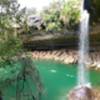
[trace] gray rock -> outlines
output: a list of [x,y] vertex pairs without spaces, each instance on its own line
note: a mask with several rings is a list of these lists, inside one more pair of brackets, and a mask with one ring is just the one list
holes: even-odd
[[93,94],[92,89],[84,86],[82,87],[76,88],[69,93],[68,100],[94,100],[94,99],[93,96],[94,98]]

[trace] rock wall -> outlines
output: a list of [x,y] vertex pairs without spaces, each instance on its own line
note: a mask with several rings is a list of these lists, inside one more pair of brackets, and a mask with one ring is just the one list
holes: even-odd
[[[78,51],[76,50],[55,50],[51,51],[36,51],[32,52],[33,59],[39,60],[37,59],[51,60],[58,61],[62,62],[66,64],[77,64],[78,62]],[[88,68],[89,66],[89,68],[92,67],[90,68],[100,69],[100,52],[90,52],[88,61],[86,63]]]

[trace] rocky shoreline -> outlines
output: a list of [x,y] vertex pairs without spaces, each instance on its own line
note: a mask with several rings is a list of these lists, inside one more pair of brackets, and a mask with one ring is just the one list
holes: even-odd
[[[50,60],[59,61],[65,64],[77,64],[78,62],[78,51],[76,50],[54,50],[52,51],[36,51],[32,52],[32,55],[33,59],[38,60],[40,59],[45,60]],[[100,52],[90,52],[88,61],[86,63],[88,68],[93,68],[97,70],[100,69]]]

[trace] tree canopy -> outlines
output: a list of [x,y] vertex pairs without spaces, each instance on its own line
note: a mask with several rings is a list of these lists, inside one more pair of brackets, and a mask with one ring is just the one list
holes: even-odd
[[74,29],[77,24],[79,23],[80,13],[80,7],[79,9],[80,5],[78,4],[80,4],[79,0],[67,0],[67,2],[64,0],[58,0],[60,1],[55,2],[57,1],[52,2],[51,4],[47,9],[45,8],[42,13],[42,18],[43,16],[44,21],[46,24],[46,29],[49,30],[58,30],[56,31],[63,29],[61,28],[69,30],[70,29]]

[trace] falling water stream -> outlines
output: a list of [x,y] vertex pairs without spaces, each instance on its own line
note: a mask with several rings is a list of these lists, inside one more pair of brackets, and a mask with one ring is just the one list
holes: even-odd
[[79,43],[79,60],[78,64],[79,62],[78,67],[78,86],[88,86],[86,85],[90,86],[89,75],[88,69],[86,67],[86,62],[88,61],[89,47],[89,35],[88,37],[89,33],[88,35],[89,31],[89,15],[88,11],[84,9],[84,2],[86,1],[82,0],[81,11],[81,16],[80,29],[80,33],[79,40],[80,38]]

